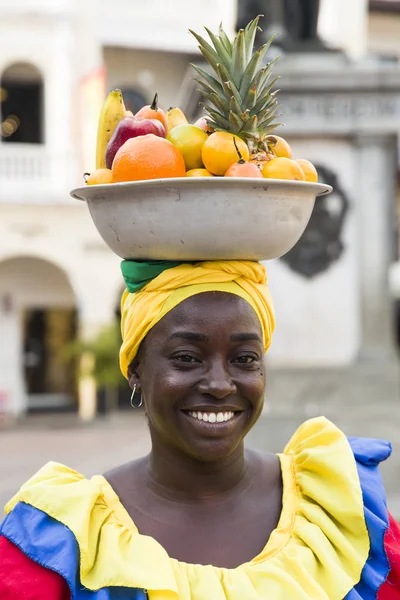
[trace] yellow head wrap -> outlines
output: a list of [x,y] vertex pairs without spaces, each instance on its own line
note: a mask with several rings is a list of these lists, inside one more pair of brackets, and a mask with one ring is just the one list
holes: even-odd
[[165,270],[145,285],[137,293],[130,293],[127,289],[123,294],[121,302],[121,330],[123,341],[120,352],[120,365],[122,373],[128,378],[128,367],[136,355],[141,343],[149,331],[170,311],[185,299],[200,293],[212,291],[228,292],[241,297],[251,305],[260,320],[263,334],[265,353],[269,348],[275,324],[272,300],[267,283],[266,269],[259,263],[248,261],[213,261],[189,264],[185,263]]

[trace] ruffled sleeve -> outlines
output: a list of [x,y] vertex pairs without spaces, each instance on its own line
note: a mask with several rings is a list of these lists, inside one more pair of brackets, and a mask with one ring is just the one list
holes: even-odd
[[[294,503],[290,531],[290,540],[276,557],[286,574],[292,573],[294,578],[307,593],[307,598],[325,598],[331,600],[342,600],[359,580],[369,552],[369,538],[364,516],[363,501],[358,474],[352,451],[344,434],[326,418],[316,418],[308,421],[299,428],[283,452],[283,479],[290,480],[286,471],[291,468],[294,489],[291,495]],[[303,598],[295,592],[294,584],[287,597]]]
[[[139,534],[136,528],[111,487],[102,476],[96,476],[88,480],[84,476],[65,466],[57,463],[49,463],[24,484],[18,493],[5,507],[5,512],[17,514],[22,504],[38,510],[42,516],[49,517],[69,530],[78,547],[80,584],[89,590],[97,590],[108,587],[127,587],[141,589],[168,590],[173,594],[177,594],[175,580],[167,553],[153,538]],[[19,530],[29,526],[29,518],[24,514]],[[55,543],[54,534],[48,539]]]

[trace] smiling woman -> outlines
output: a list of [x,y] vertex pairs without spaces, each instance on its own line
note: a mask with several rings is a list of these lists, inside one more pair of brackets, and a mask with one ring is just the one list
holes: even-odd
[[140,391],[145,408],[153,446],[149,455],[90,479],[62,465],[50,463],[28,481],[6,507],[7,516],[0,529],[0,599],[5,600],[137,600],[256,600],[260,598],[310,600],[395,600],[400,597],[400,529],[388,513],[377,465],[390,455],[390,444],[377,440],[347,439],[339,429],[322,417],[303,423],[280,455],[244,450],[244,438],[261,415],[266,387],[265,355],[276,324],[264,266],[243,261],[178,264],[127,262],[121,264],[126,286],[121,305],[122,345],[120,355],[121,368],[133,391]]

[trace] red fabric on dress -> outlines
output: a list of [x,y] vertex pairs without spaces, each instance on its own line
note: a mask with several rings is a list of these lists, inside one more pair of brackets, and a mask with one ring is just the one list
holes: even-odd
[[378,594],[378,600],[400,600],[400,526],[390,514],[389,517],[389,527],[385,536],[385,547],[391,570],[389,574],[388,579],[381,587]]
[[70,590],[65,580],[58,574],[45,568],[31,560],[16,546],[3,536],[0,536],[0,600],[70,600]]

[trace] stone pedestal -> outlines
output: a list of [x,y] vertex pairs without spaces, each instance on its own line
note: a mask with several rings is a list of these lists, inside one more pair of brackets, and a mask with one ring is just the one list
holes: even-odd
[[[278,367],[349,367],[359,360],[395,361],[392,309],[388,287],[389,266],[394,258],[395,228],[396,136],[400,126],[400,68],[369,64],[343,64],[343,58],[337,57],[336,65],[331,60],[323,70],[323,56],[319,57],[319,63],[297,55],[294,61],[287,57],[280,61],[280,102],[283,124],[282,135],[291,143],[295,156],[309,159],[319,166],[323,178],[329,177],[335,189],[331,197],[325,198],[323,210],[318,199],[308,230],[292,253],[294,258],[267,263],[277,312],[277,331],[269,357],[271,365]],[[303,268],[306,261],[314,261],[314,271]],[[324,246],[332,245],[335,250],[324,257]],[[344,212],[339,225],[334,221],[338,211]]]

